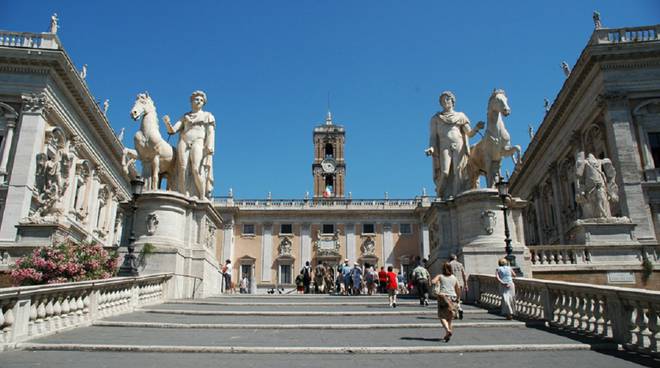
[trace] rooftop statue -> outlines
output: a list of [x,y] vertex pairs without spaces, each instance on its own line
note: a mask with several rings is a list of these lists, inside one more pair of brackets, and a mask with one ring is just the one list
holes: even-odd
[[485,136],[473,147],[469,162],[469,167],[471,187],[473,189],[478,187],[478,181],[481,174],[485,174],[487,187],[492,189],[495,185],[496,179],[500,172],[502,159],[505,157],[512,157],[514,164],[518,164],[521,160],[521,147],[518,145],[512,145],[510,135],[505,126],[503,117],[508,116],[511,111],[505,91],[500,89],[495,89],[489,98],[487,110],[487,122]]
[[594,26],[595,30],[598,30],[602,28],[602,24],[600,16],[600,14],[598,11],[594,11],[593,14],[592,19],[593,17]]
[[194,91],[190,98],[191,110],[183,115],[177,122],[172,125],[169,116],[165,115],[163,119],[170,135],[179,132],[179,139],[177,145],[177,187],[178,191],[189,196],[200,198],[206,198],[211,195],[214,181],[212,163],[212,156],[214,151],[215,135],[215,118],[211,113],[202,110],[208,99],[203,91]]
[[58,22],[59,19],[58,18],[57,13],[54,13],[51,17],[50,25],[49,30],[50,33],[55,34],[57,33],[59,27]]
[[470,182],[466,171],[470,147],[469,138],[473,136],[484,126],[483,122],[478,123],[475,130],[471,130],[469,118],[462,112],[454,111],[456,99],[453,93],[445,90],[440,96],[439,101],[444,110],[432,116],[430,123],[430,141],[429,146],[425,151],[425,155],[433,157],[433,176],[436,187],[436,195],[441,198],[450,198],[470,188]]
[[564,61],[561,63],[561,67],[564,73],[566,78],[567,78],[570,76],[571,72],[571,70],[569,66],[566,61]]

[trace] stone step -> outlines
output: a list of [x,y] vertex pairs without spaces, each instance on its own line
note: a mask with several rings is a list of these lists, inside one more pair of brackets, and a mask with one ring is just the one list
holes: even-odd
[[[91,326],[68,331],[36,339],[31,342],[40,344],[61,345],[74,344],[111,345],[120,344],[137,347],[150,345],[167,346],[252,347],[296,348],[321,348],[386,347],[391,348],[430,347],[445,346],[443,328],[400,328],[374,331],[361,329],[325,330],[311,330],[303,329],[295,330],[270,328],[266,329],[184,329],[129,327],[109,327]],[[450,345],[512,345],[507,349],[514,349],[513,346],[548,344],[571,344],[578,343],[595,344],[601,340],[565,336],[540,328],[513,328],[508,327],[472,328],[462,328],[456,326]]]
[[573,343],[547,344],[539,343],[535,344],[479,345],[410,346],[385,346],[367,347],[363,346],[341,347],[283,347],[261,346],[182,346],[160,345],[130,345],[108,344],[59,344],[37,343],[21,343],[16,345],[18,349],[33,351],[73,351],[104,352],[179,353],[213,353],[262,354],[408,354],[431,353],[469,353],[502,352],[543,351],[607,350],[616,350],[618,345],[605,343],[599,344]]
[[[379,298],[377,299],[373,298],[370,300],[366,299],[362,300],[349,301],[349,300],[344,301],[340,300],[336,301],[323,301],[315,299],[299,300],[265,300],[259,301],[255,300],[251,301],[228,301],[206,300],[169,300],[164,304],[206,305],[225,306],[239,306],[243,307],[256,306],[310,306],[314,307],[323,306],[333,306],[337,307],[346,306],[379,306],[383,307],[389,305],[389,300]],[[399,301],[396,302],[398,307],[407,306],[420,306],[418,301]],[[436,305],[436,301],[430,301],[429,305]]]
[[[215,324],[246,323],[265,325],[276,324],[288,325],[293,324],[338,324],[342,325],[355,323],[372,324],[430,323],[440,322],[435,314],[419,315],[387,315],[377,314],[365,316],[347,316],[343,315],[317,316],[264,316],[246,315],[242,316],[230,315],[200,315],[165,313],[150,313],[143,311],[104,318],[105,321],[140,322],[185,323],[195,324],[208,323]],[[463,321],[476,322],[490,322],[505,321],[504,317],[496,314],[480,313],[467,313]]]
[[299,367],[318,368],[333,367],[390,368],[437,366],[457,368],[491,368],[495,367],[518,368],[554,368],[591,366],[601,368],[636,368],[658,366],[656,361],[649,359],[644,360],[629,353],[610,350],[604,351],[582,350],[543,351],[539,350],[531,351],[454,352],[403,354],[304,354],[220,354],[207,353],[185,354],[170,354],[143,352],[81,351],[62,350],[42,351],[12,351],[1,353],[2,368],[48,367],[79,368],[98,367],[101,363],[106,368],[147,367],[170,368],[192,367],[200,368],[235,367],[258,367],[281,368]]
[[[225,310],[221,309],[215,310],[199,310],[179,309],[161,308],[142,308],[137,310],[152,313],[191,315],[224,316],[321,316],[402,316],[406,315],[410,316],[433,315],[437,315],[437,311],[429,309],[407,310],[408,311],[387,309],[388,310],[379,310],[367,311],[363,310],[351,311],[343,311],[329,310],[325,311],[311,310],[304,311],[268,310]],[[489,312],[478,310],[467,310],[464,314],[484,314]]]
[[[156,309],[165,309],[199,311],[287,311],[295,312],[302,311],[332,312],[331,311],[343,312],[366,311],[388,311],[392,312],[407,311],[420,311],[437,310],[437,305],[421,306],[418,304],[397,304],[397,308],[391,308],[388,303],[360,304],[340,305],[296,304],[288,304],[284,305],[276,304],[231,305],[221,305],[205,303],[198,303],[194,304],[188,303],[168,303],[159,304]],[[465,305],[464,310],[486,312],[483,309]]]
[[[239,323],[225,324],[199,323],[178,323],[156,322],[138,322],[116,321],[98,321],[93,323],[93,326],[108,327],[138,327],[145,328],[214,329],[291,329],[299,330],[302,329],[325,330],[353,330],[364,329],[368,330],[379,329],[442,328],[442,323],[409,323],[387,324],[366,324],[362,323],[340,324],[246,324]],[[469,322],[458,321],[453,323],[454,327],[463,328],[513,327],[523,328],[527,327],[525,323],[517,321],[477,322],[473,321]]]

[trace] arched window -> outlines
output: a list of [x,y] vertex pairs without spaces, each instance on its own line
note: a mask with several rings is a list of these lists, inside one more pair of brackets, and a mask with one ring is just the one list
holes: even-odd
[[325,148],[325,158],[334,158],[334,148],[332,144],[330,143],[326,143]]

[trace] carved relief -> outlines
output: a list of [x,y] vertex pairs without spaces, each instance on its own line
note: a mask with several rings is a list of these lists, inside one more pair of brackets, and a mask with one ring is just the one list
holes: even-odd
[[35,113],[40,113],[45,110],[49,109],[51,106],[49,101],[45,93],[41,92],[42,93],[34,93],[22,96],[23,103],[22,108],[22,112]]
[[53,221],[64,212],[61,200],[68,186],[68,179],[73,156],[70,154],[69,145],[63,132],[58,127],[46,132],[46,143],[45,152],[37,155],[36,182],[37,195],[36,200],[38,207],[30,217],[30,222],[38,222],[45,221],[47,217],[49,221]]
[[153,235],[156,233],[159,222],[157,215],[155,213],[151,213],[147,216],[146,221],[146,226],[147,234],[149,235]]
[[495,211],[489,210],[484,210],[486,211],[482,211],[481,215],[482,221],[486,234],[490,235],[493,234],[495,225],[497,220]]
[[328,235],[321,234],[317,232],[317,239],[313,243],[313,247],[319,256],[339,256],[340,244],[339,237],[340,235],[339,230],[336,230],[334,234]]
[[283,238],[278,246],[278,256],[291,256],[292,252],[292,244],[288,237],[283,237]]
[[372,238],[371,236],[367,236],[365,240],[362,244],[361,247],[362,256],[375,255],[375,243]]
[[205,238],[206,242],[205,244],[207,248],[212,249],[214,248],[215,243],[215,239],[217,227],[215,225],[209,218],[206,218],[206,229],[207,233]]

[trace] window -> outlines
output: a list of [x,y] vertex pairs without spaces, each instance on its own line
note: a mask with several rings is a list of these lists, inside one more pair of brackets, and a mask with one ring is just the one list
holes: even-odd
[[240,273],[241,271],[240,277],[242,281],[242,278],[247,276],[249,282],[251,281],[252,265],[248,264],[241,264]]
[[399,230],[400,234],[412,234],[412,225],[409,223],[403,223],[399,225]]
[[281,224],[280,227],[280,234],[291,234],[293,233],[292,228],[292,224]]
[[289,264],[285,264],[287,265],[282,264],[281,266],[280,264],[280,277],[279,284],[292,284],[291,265]]
[[250,236],[255,235],[255,225],[253,224],[243,224],[243,235],[247,235]]
[[363,224],[362,227],[362,233],[365,234],[374,234],[375,232],[375,228],[374,224]]
[[327,143],[325,146],[325,158],[333,158],[334,156],[334,149],[332,144],[331,143]]
[[649,142],[650,146],[651,153],[653,158],[654,164],[656,168],[660,168],[660,132],[656,132],[652,133],[648,133]]
[[323,224],[322,227],[322,233],[325,234],[334,234],[335,230],[334,228],[334,224]]

